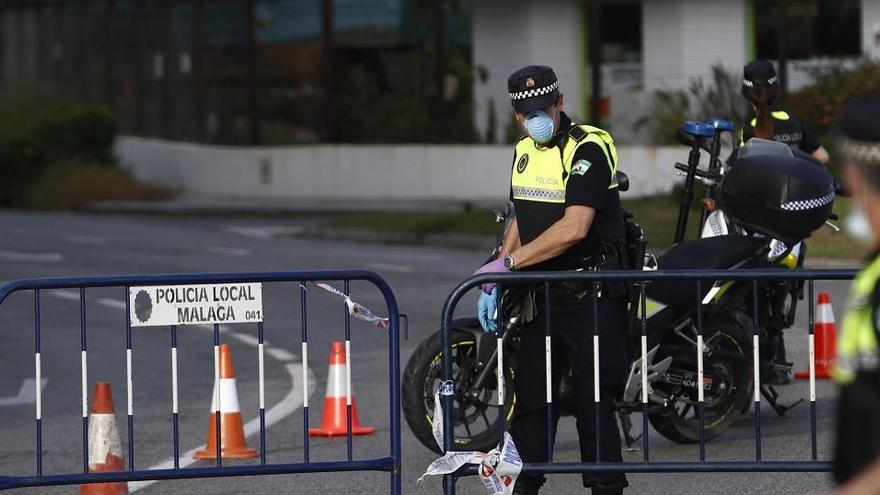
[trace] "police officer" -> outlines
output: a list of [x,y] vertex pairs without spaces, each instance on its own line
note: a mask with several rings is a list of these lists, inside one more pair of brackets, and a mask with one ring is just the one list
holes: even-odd
[[[508,270],[538,271],[609,268],[616,264],[615,243],[625,235],[616,176],[617,156],[612,136],[602,129],[573,122],[563,111],[564,98],[554,71],[547,66],[527,66],[509,76],[508,88],[515,116],[527,134],[516,145],[512,163],[510,196],[517,214],[505,237],[499,258],[479,269],[476,273],[497,272]],[[615,420],[613,400],[621,393],[628,359],[625,340],[626,306],[625,290],[603,287],[597,303],[600,332],[600,411],[597,419],[594,398],[593,348],[594,312],[591,293],[586,285],[569,284],[550,287],[553,382],[558,385],[563,362],[572,369],[572,404],[577,421],[582,462],[621,462],[620,434]],[[536,296],[537,316],[522,326],[519,359],[514,382],[517,401],[510,432],[525,463],[548,462],[546,420],[544,298],[542,287]],[[628,484],[624,473],[603,472],[583,474],[583,483],[596,495],[621,493]],[[484,329],[495,331],[494,306],[496,288],[485,287],[477,306]],[[515,493],[526,494],[537,493],[545,480],[543,475],[519,476]],[[599,444],[600,455],[597,460],[596,420],[600,422]],[[557,413],[551,434],[555,438],[558,409],[553,409]]]
[[834,376],[841,386],[837,435],[834,463],[834,476],[838,482],[845,483],[840,492],[846,494],[880,494],[880,351],[877,344],[880,339],[880,120],[880,94],[852,101],[844,110],[839,125],[839,139],[838,148],[844,158],[844,179],[854,201],[855,210],[848,216],[845,226],[850,233],[867,241],[871,247],[867,266],[858,274],[851,288],[850,299],[839,337],[837,364]]
[[765,60],[754,60],[744,66],[743,75],[742,95],[751,103],[756,113],[755,117],[744,125],[740,145],[754,137],[782,142],[811,155],[823,164],[828,162],[829,156],[825,148],[820,145],[811,131],[793,114],[773,107],[773,103],[778,95],[779,80],[772,62]]
[[[744,65],[743,74],[742,95],[750,102],[756,114],[752,120],[744,125],[739,146],[754,137],[782,142],[797,150],[804,152],[823,164],[827,163],[829,159],[828,152],[820,145],[812,132],[795,116],[772,105],[778,95],[779,81],[773,64],[767,60],[754,60]],[[764,370],[761,377],[764,382],[773,385],[782,385],[790,382],[790,369],[791,363],[787,362],[784,338],[781,328],[768,328],[771,346],[767,347],[767,351],[773,355],[773,360],[778,366]],[[805,253],[805,246],[801,243],[798,266],[802,265]]]

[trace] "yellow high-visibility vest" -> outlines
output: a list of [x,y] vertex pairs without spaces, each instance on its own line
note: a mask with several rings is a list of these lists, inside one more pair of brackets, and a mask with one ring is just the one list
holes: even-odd
[[613,189],[618,187],[616,172],[617,168],[617,154],[612,136],[607,131],[588,125],[575,125],[570,128],[564,145],[561,149],[557,146],[541,148],[529,137],[525,137],[516,145],[511,184],[513,199],[551,203],[565,203],[566,183],[572,174],[572,158],[579,147],[589,143],[595,143],[602,149],[611,172],[611,181],[607,189]]
[[833,373],[835,380],[843,384],[852,382],[860,370],[873,371],[880,369],[880,355],[875,331],[874,312],[872,301],[874,290],[880,277],[880,255],[866,267],[858,273],[852,285],[850,298],[842,325],[837,345],[838,352],[836,366]]

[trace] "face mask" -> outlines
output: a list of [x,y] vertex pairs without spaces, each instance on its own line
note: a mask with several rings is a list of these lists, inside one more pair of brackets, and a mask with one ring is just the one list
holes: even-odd
[[867,242],[871,241],[873,237],[871,226],[867,217],[862,209],[856,204],[853,209],[844,221],[844,230],[851,236],[856,239]]
[[538,144],[544,144],[550,141],[554,133],[554,128],[553,117],[542,110],[535,110],[526,115],[524,122],[527,131],[530,137]]

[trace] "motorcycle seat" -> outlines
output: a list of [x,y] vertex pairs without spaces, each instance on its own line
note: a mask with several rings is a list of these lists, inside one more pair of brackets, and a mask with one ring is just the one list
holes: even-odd
[[[685,241],[675,245],[658,258],[658,270],[703,269],[714,270],[731,268],[753,256],[760,256],[767,249],[770,239],[735,235],[721,236]],[[695,306],[695,281],[660,281],[647,284],[646,293],[650,298],[670,306],[681,307]],[[702,284],[702,297],[710,290],[712,284],[707,281]]]

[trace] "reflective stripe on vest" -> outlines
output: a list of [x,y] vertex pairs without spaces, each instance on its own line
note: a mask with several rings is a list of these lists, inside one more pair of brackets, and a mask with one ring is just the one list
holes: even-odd
[[[772,117],[777,120],[786,121],[790,119],[790,115],[784,111],[774,111],[770,113]],[[757,125],[757,119],[753,118],[749,124],[753,127]]]
[[[777,120],[786,121],[790,119],[790,114],[784,111],[774,111],[770,113],[772,117]],[[739,146],[743,146],[745,144],[744,139],[744,128],[741,132],[739,142]],[[757,124],[757,119],[753,118],[750,122],[750,125],[753,129]]]
[[617,164],[617,155],[613,140],[608,132],[592,126],[579,125],[587,134],[580,142],[569,136],[561,152],[557,146],[539,149],[530,137],[523,138],[516,146],[516,154],[513,162],[511,188],[513,199],[531,201],[553,203],[564,203],[567,181],[571,174],[572,158],[579,147],[587,143],[595,143],[602,149],[611,172],[612,179],[608,189],[618,188],[616,172]]
[[872,306],[873,293],[880,277],[880,256],[874,260],[857,275],[853,283],[846,314],[843,321],[837,345],[838,353],[834,376],[837,381],[845,384],[853,381],[859,370],[871,371],[880,369],[880,356],[877,339],[875,332],[874,312]]

